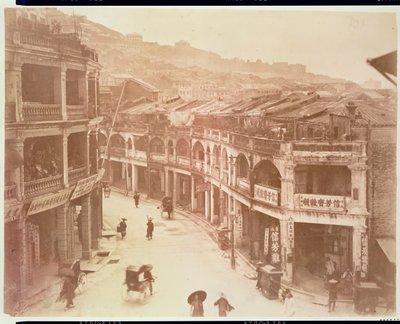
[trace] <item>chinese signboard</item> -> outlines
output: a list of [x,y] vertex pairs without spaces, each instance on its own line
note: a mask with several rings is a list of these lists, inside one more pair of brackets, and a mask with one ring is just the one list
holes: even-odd
[[67,202],[70,195],[72,191],[72,189],[68,189],[48,196],[35,199],[31,202],[29,209],[27,213],[28,216],[34,214],[39,213],[43,211],[57,207]]
[[264,255],[268,255],[269,251],[269,228],[267,227],[265,228],[264,245]]
[[256,184],[254,186],[254,198],[258,200],[272,205],[277,206],[279,205],[279,190],[274,189],[264,186]]
[[96,174],[94,175],[89,177],[78,182],[72,195],[71,200],[72,200],[88,193],[91,191],[94,184],[97,180],[98,175]]
[[281,260],[280,259],[280,243],[279,230],[279,226],[275,226],[270,229],[270,233],[271,247],[270,246],[271,252],[271,263],[272,265],[276,265],[280,264]]
[[237,221],[236,227],[237,229],[237,234],[239,238],[242,237],[242,215],[238,215],[236,219]]
[[209,183],[204,183],[196,186],[196,191],[199,192],[207,191],[211,190],[211,184]]
[[368,238],[366,233],[361,233],[361,271],[366,274],[368,270]]
[[323,209],[328,210],[345,211],[345,197],[341,196],[314,195],[310,194],[299,194],[300,208],[307,209]]
[[294,222],[291,218],[288,222],[288,237],[289,249],[293,249],[294,247]]

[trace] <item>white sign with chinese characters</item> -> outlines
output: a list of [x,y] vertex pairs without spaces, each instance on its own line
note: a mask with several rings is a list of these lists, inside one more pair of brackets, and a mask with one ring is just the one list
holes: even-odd
[[269,228],[267,227],[265,228],[264,245],[264,255],[268,255],[269,251]]
[[257,184],[255,184],[254,187],[254,197],[255,199],[272,205],[277,206],[279,205],[279,190],[275,189],[265,186]]
[[270,233],[271,247],[270,246],[271,252],[271,264],[273,265],[280,264],[281,260],[280,259],[280,245],[279,230],[279,226],[275,226],[270,229]]
[[300,209],[316,209],[321,210],[321,209],[325,210],[344,211],[345,209],[345,196],[331,196],[325,195],[303,194],[299,194]]
[[288,237],[289,249],[293,249],[294,247],[294,222],[291,218],[288,222],[288,228],[287,226],[288,232]]
[[236,219],[236,222],[237,234],[239,238],[242,237],[242,215],[238,215]]
[[368,271],[368,238],[366,233],[361,233],[361,271],[366,274]]

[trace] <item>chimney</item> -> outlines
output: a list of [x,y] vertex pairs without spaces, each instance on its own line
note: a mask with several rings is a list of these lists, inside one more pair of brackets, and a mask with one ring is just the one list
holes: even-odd
[[355,118],[355,114],[357,107],[357,106],[354,102],[350,101],[346,104],[346,108],[350,114],[353,120]]

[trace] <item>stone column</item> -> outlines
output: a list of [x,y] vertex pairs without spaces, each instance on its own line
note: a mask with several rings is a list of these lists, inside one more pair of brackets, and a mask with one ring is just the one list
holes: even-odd
[[7,72],[8,78],[8,86],[6,89],[6,103],[15,103],[15,117],[17,122],[23,121],[22,92],[22,64],[15,63],[10,66],[10,68]]
[[91,243],[92,249],[98,249],[99,247],[99,243],[98,238],[101,237],[99,229],[100,228],[99,224],[100,222],[101,216],[100,212],[101,202],[99,197],[101,197],[101,189],[99,193],[98,185],[96,183],[96,187],[91,193],[92,198],[91,201],[92,206],[91,211],[92,209],[91,218]]
[[91,198],[89,193],[81,198],[82,202],[82,211],[81,209],[82,217],[82,258],[87,260],[91,258],[91,212],[92,214],[91,205]]
[[137,191],[137,169],[135,165],[133,164],[135,163],[131,163],[132,171],[132,191],[135,192]]
[[20,250],[18,264],[19,262],[19,269],[20,285],[18,293],[18,299],[24,303],[23,299],[26,299],[27,295],[26,291],[31,271],[29,259],[30,259],[28,243],[28,239],[26,221],[25,215],[21,215],[21,216],[18,222],[18,228],[19,242]]
[[214,223],[215,217],[214,212],[215,214],[214,205],[214,187],[211,183],[210,200],[210,222],[213,223]]
[[83,146],[84,146],[85,162],[86,167],[87,171],[87,177],[90,176],[90,151],[89,153],[90,147],[90,131],[87,133],[86,140]]
[[173,198],[173,205],[174,209],[175,209],[177,198],[178,191],[179,193],[177,186],[178,188],[177,174],[174,170],[173,173],[173,196],[172,194]]
[[295,175],[294,171],[295,165],[293,164],[286,164],[285,167],[285,174],[281,181],[281,195],[280,193],[281,200],[280,202],[281,206],[290,209],[294,209],[294,204],[295,182]]
[[63,261],[68,259],[68,239],[67,235],[68,231],[68,224],[67,220],[68,214],[68,204],[64,204],[57,208],[56,213],[57,235],[57,242],[58,256],[60,261]]
[[[62,151],[63,157],[63,175],[64,187],[67,188],[69,187],[69,183],[68,164],[68,133],[67,135],[64,131],[62,141],[62,145],[63,153]],[[87,168],[89,169],[89,164],[87,164]]]
[[62,120],[65,121],[68,119],[67,114],[67,107],[66,88],[66,81],[67,69],[64,63],[61,65],[60,76],[60,94],[61,98],[60,102],[61,108]]
[[195,192],[196,191],[195,184],[195,180],[194,176],[191,176],[191,211],[194,212],[196,211],[197,207],[196,197]]
[[98,84],[99,80],[99,73],[97,72],[95,73],[94,86],[94,92],[95,96],[94,99],[95,100],[94,105],[95,108],[94,115],[95,113],[94,117],[97,117],[98,115],[98,92],[99,88]]
[[354,164],[349,166],[349,168],[351,171],[351,179],[352,201],[350,211],[353,214],[367,214],[367,170],[370,168],[366,165],[362,164]]
[[[293,261],[294,245],[293,247],[294,241],[294,222],[287,220],[280,220],[280,232],[281,254],[281,266],[283,273],[282,280],[288,283],[292,283],[293,279]],[[289,240],[289,231],[292,230],[293,238],[292,244]],[[288,229],[290,225],[293,229]]]
[[210,196],[211,190],[209,191],[205,191],[205,217],[208,221],[210,218]]
[[170,196],[171,193],[170,192],[169,169],[167,166],[165,169],[165,194],[166,196]]
[[89,116],[88,109],[89,111],[89,76],[90,72],[88,71],[85,72],[85,73],[83,89],[83,102],[85,114],[87,116]]
[[[14,170],[14,172],[13,176],[17,185],[17,190],[18,200],[23,200],[25,199],[24,188],[24,164],[22,163],[19,167]],[[16,144],[16,150],[21,157],[25,156],[24,155],[24,140],[19,138]]]

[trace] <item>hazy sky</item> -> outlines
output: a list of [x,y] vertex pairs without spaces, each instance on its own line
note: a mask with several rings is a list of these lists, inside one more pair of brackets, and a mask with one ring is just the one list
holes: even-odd
[[[362,82],[370,78],[383,81],[383,77],[365,62],[367,58],[378,56],[397,49],[397,36],[396,13],[386,13],[307,11],[279,11],[263,7],[243,8],[224,8],[176,7],[172,8],[96,7],[74,7],[75,13],[85,15],[90,19],[125,34],[135,32],[142,34],[145,41],[154,41],[164,45],[172,44],[179,40],[187,40],[195,47],[216,52],[225,58],[260,59],[271,63],[275,61],[286,61],[293,64],[298,63],[307,65],[307,71]],[[72,8],[61,8],[67,13],[72,13]]]

